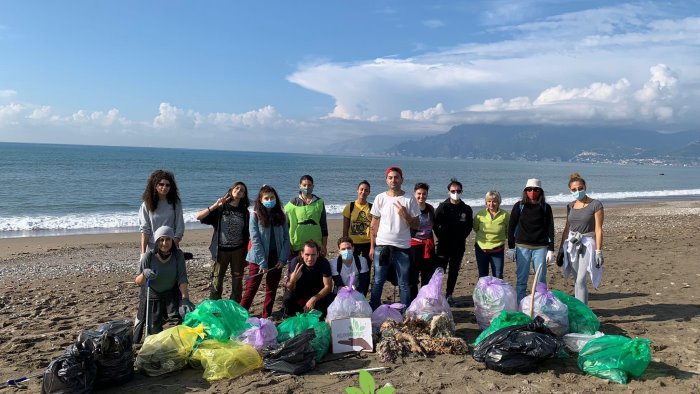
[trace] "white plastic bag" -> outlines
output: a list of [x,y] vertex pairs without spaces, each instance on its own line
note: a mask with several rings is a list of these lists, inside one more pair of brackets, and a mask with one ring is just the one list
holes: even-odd
[[349,281],[348,286],[343,287],[338,290],[336,297],[332,303],[328,307],[327,312],[326,321],[330,322],[334,320],[354,317],[365,318],[370,318],[372,315],[372,309],[364,296],[353,288],[352,284],[354,283],[355,276],[351,274]]
[[[541,316],[544,320],[547,327],[557,336],[563,336],[569,332],[568,313],[568,307],[558,299],[549,291],[544,283],[537,282],[534,298],[534,316]],[[530,315],[532,295],[529,295],[521,300],[520,308],[523,313]]]
[[500,314],[502,310],[513,312],[518,311],[516,294],[512,286],[507,282],[501,279],[489,276],[479,278],[473,293],[474,310],[479,328],[483,330],[489,327],[493,319]]

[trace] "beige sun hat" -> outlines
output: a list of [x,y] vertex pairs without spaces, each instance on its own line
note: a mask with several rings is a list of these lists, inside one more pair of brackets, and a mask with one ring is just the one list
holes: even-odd
[[536,188],[534,187],[542,189],[541,182],[539,179],[535,178],[530,178],[532,179],[528,179],[526,184],[525,187],[526,188],[531,187]]

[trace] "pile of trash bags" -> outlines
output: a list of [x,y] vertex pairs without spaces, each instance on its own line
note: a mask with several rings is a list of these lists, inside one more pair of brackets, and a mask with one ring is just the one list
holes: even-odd
[[322,315],[321,311],[312,310],[304,314],[299,313],[294,317],[287,318],[276,327],[278,331],[277,340],[281,344],[299,335],[310,328],[314,330],[315,336],[311,341],[311,346],[316,350],[316,362],[320,361],[327,353],[330,347],[331,339],[330,326],[325,322],[320,320]]
[[68,347],[63,355],[51,361],[43,376],[42,393],[56,393],[60,392],[81,393],[87,393],[92,392],[93,388],[124,383],[132,379],[134,363],[133,340],[133,323],[129,320],[109,321],[92,329],[81,331],[74,343]]
[[502,279],[490,276],[480,277],[473,291],[474,311],[479,328],[483,330],[490,326],[491,321],[503,311],[507,311],[514,312],[518,310],[517,298],[516,293],[511,285]]

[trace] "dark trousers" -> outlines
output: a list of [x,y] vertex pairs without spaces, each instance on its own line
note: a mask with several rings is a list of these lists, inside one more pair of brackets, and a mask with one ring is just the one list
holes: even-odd
[[263,275],[257,275],[260,270],[260,266],[254,263],[248,263],[248,278],[245,284],[245,290],[240,305],[249,310],[250,307],[264,276],[265,278],[265,292],[262,316],[264,318],[271,316],[275,300],[277,290],[282,274],[282,269],[274,269],[269,271]]
[[498,278],[503,279],[504,257],[504,248],[501,248],[500,251],[494,252],[490,251],[486,252],[481,249],[478,244],[475,244],[475,253],[479,275],[479,277],[489,276],[489,265],[493,276]]
[[412,257],[410,275],[411,302],[415,299],[418,293],[418,288],[419,282],[421,287],[428,284],[437,266],[435,264],[435,259],[433,258],[434,252],[431,250],[431,256],[427,258],[425,256],[425,246],[421,244],[421,245],[412,246],[411,249]]
[[[296,313],[304,313],[304,307],[305,305],[311,297],[303,297],[293,292],[288,292],[284,300],[284,310],[286,316],[296,316]],[[314,309],[319,311],[322,313],[321,320],[325,319],[328,307],[334,298],[333,292],[325,297],[319,300],[315,304]]]
[[215,300],[221,299],[224,281],[228,267],[231,266],[232,290],[230,299],[241,302],[243,286],[243,275],[246,264],[245,257],[247,251],[245,247],[241,247],[237,249],[226,251],[219,250],[217,253],[217,261],[213,264],[210,279],[210,299]]
[[[155,334],[161,332],[165,323],[170,320],[176,324],[180,324],[182,320],[178,314],[171,317],[169,312],[173,309],[177,310],[179,306],[179,292],[169,291],[159,293],[149,288],[150,294],[147,302],[146,285],[140,287],[139,301],[139,305],[134,327],[134,343],[141,343],[144,338],[148,335]],[[144,328],[147,331],[144,337]]]
[[452,249],[445,253],[445,255],[439,256],[436,260],[436,266],[445,269],[447,273],[446,296],[451,296],[456,286],[458,276],[461,266],[462,259],[466,250],[462,248],[460,249]]
[[369,243],[365,243],[363,244],[354,244],[353,249],[353,254],[356,255],[362,256],[366,258],[371,268],[371,264],[373,257],[370,257],[369,254],[371,244]]

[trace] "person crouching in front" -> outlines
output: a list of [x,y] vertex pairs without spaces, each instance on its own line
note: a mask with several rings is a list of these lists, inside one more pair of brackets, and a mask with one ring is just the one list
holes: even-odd
[[139,308],[135,324],[134,335],[134,343],[140,343],[143,337],[143,328],[146,327],[146,335],[154,334],[162,331],[164,323],[168,320],[169,315],[173,316],[174,311],[179,324],[186,314],[194,309],[194,305],[189,301],[188,280],[183,252],[176,247],[173,228],[166,226],[161,226],[154,232],[155,249],[146,251],[140,261],[138,273],[134,282],[141,287]]
[[327,309],[331,301],[332,283],[330,264],[327,259],[321,256],[318,244],[312,240],[304,242],[300,255],[291,260],[288,267],[289,276],[286,285],[287,291],[284,302],[284,308],[286,316],[295,316],[297,312],[308,312],[314,308],[322,313],[322,319],[326,316]]

